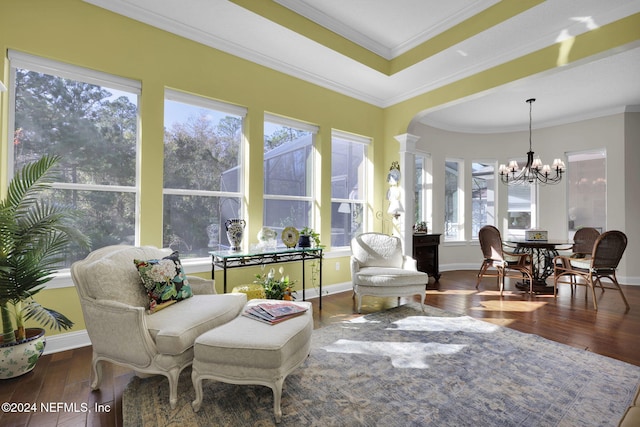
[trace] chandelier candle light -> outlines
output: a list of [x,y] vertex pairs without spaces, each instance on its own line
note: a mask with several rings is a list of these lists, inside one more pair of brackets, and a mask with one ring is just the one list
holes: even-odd
[[534,153],[532,150],[532,105],[536,98],[532,98],[525,101],[529,104],[530,111],[529,130],[529,150],[527,154],[527,164],[520,170],[518,163],[514,160],[510,162],[508,166],[501,164],[499,170],[501,181],[505,184],[511,185],[531,183],[537,182],[543,184],[556,184],[561,181],[563,172],[565,171],[565,164],[561,159],[556,158],[551,167],[547,164],[543,165],[539,157],[534,158]]

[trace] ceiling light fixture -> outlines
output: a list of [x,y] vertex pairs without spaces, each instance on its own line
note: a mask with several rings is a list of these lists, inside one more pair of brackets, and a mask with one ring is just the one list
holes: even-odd
[[527,154],[527,163],[521,170],[516,160],[512,160],[508,166],[501,164],[499,168],[500,177],[502,182],[507,185],[530,184],[535,182],[543,184],[556,184],[561,181],[563,172],[565,171],[565,163],[559,158],[554,159],[553,165],[551,167],[547,164],[543,166],[540,157],[534,158],[534,153],[532,150],[532,105],[536,98],[532,98],[525,101],[529,104],[530,113],[529,116],[529,150]]

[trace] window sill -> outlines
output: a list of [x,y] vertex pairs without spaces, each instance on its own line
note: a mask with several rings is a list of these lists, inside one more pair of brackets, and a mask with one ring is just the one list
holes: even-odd
[[[210,272],[212,265],[211,257],[200,257],[202,258],[180,259],[186,274],[203,273]],[[54,289],[74,287],[71,277],[70,269],[65,269],[55,274],[51,281],[47,282],[46,289]],[[348,257],[352,254],[350,248],[338,248],[329,252],[325,252],[324,257],[327,259],[344,257]]]

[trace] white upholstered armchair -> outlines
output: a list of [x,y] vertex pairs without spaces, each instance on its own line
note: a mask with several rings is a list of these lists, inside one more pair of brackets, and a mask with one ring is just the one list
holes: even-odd
[[193,296],[173,304],[152,314],[148,312],[149,300],[133,260],[161,259],[172,252],[151,247],[136,247],[120,245],[101,248],[91,253],[84,259],[73,264],[71,268],[72,278],[78,291],[87,331],[93,347],[91,389],[99,389],[101,378],[101,362],[109,362],[132,369],[139,373],[165,375],[169,380],[171,408],[175,407],[177,400],[177,385],[180,372],[193,362],[193,345],[196,338],[203,333],[237,317],[246,302],[246,294],[232,294],[216,295],[212,280],[188,276]]
[[424,311],[425,290],[429,279],[427,273],[417,271],[416,261],[411,257],[403,255],[400,238],[380,233],[362,233],[351,240],[351,271],[354,295],[357,299],[357,311],[361,312],[361,303],[363,295],[383,297],[420,295],[421,306]]

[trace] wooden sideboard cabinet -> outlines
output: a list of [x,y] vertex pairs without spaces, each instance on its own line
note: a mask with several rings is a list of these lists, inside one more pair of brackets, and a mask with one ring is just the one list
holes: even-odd
[[430,276],[434,278],[436,282],[440,279],[439,264],[439,246],[441,234],[413,234],[413,256],[417,262],[417,269],[420,271],[425,272]]

